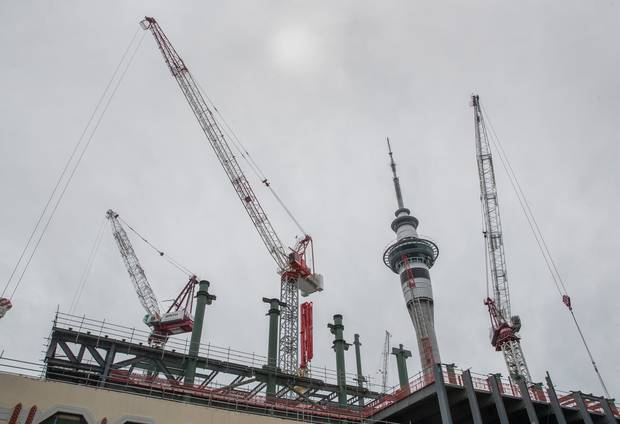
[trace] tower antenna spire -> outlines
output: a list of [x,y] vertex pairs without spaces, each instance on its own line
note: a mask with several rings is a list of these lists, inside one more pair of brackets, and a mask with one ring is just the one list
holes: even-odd
[[389,155],[390,159],[390,166],[392,170],[393,176],[393,181],[397,199],[399,209],[404,209],[404,204],[398,176],[396,172],[396,165],[393,158],[393,151],[392,153],[389,137],[386,137],[388,148]]

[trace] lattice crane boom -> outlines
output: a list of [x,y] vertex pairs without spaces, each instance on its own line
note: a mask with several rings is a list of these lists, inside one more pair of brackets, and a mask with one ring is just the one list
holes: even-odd
[[298,371],[298,362],[299,290],[305,295],[322,290],[322,277],[314,273],[306,261],[306,248],[312,245],[311,237],[306,235],[297,242],[295,248],[289,250],[284,247],[242,170],[218,123],[186,65],[174,48],[154,18],[146,17],[140,24],[142,28],[151,32],[173,77],[174,77],[234,188],[242,204],[271,256],[277,265],[281,280],[280,300],[288,305],[281,310],[280,329],[279,366],[283,371],[292,373]]
[[521,322],[518,316],[511,316],[511,310],[509,288],[497,191],[491,150],[487,131],[478,96],[472,95],[472,105],[474,109],[476,153],[479,176],[484,227],[483,231],[488,260],[487,278],[490,283],[493,297],[487,298],[484,302],[488,309],[492,327],[492,338],[491,342],[498,352],[502,350],[511,378],[516,379],[523,378],[529,383],[531,378],[520,343],[520,338],[517,334],[521,327]]
[[110,209],[105,215],[111,224],[113,235],[135,290],[140,301],[147,313],[143,321],[153,330],[149,338],[149,343],[156,346],[163,346],[171,335],[191,332],[194,324],[192,313],[195,287],[198,283],[197,277],[192,275],[181,291],[174,300],[166,312],[162,313],[158,301],[141,265],[117,213]]
[[147,17],[141,23],[143,29],[151,31],[170,71],[177,82],[187,101],[212,147],[225,172],[270,254],[278,265],[279,270],[285,270],[288,264],[287,251],[284,247],[251,187],[228,143],[213,114],[206,102],[197,84],[186,66],[154,18]]
[[106,216],[112,227],[113,235],[131,280],[140,302],[147,313],[148,320],[161,318],[161,311],[156,297],[151,287],[125,230],[119,220],[119,215],[111,209],[107,211]]

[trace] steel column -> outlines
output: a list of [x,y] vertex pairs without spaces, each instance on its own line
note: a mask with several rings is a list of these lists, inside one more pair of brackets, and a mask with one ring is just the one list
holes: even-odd
[[409,390],[409,380],[407,367],[406,363],[406,359],[412,356],[411,351],[404,349],[403,344],[399,344],[398,348],[394,347],[391,352],[396,358],[398,372],[399,376],[399,380],[400,388],[405,390]]
[[278,321],[280,314],[280,307],[287,307],[286,303],[282,302],[277,298],[262,298],[263,302],[267,303],[271,306],[267,314],[269,317],[269,333],[267,366],[263,368],[269,369],[270,373],[268,379],[266,393],[267,397],[275,397],[276,391],[275,376],[275,372],[277,368],[278,356]]
[[614,415],[610,405],[609,400],[601,396],[600,401],[602,407],[605,412],[605,418],[607,423],[610,424],[617,424],[617,421]]
[[210,305],[217,297],[207,292],[210,285],[209,281],[203,280],[199,282],[199,288],[196,296],[197,300],[194,322],[188,354],[188,359],[185,371],[185,385],[194,385],[197,362],[203,327],[206,305]]
[[[363,389],[363,384],[366,380],[363,375],[362,370],[361,359],[361,355],[360,348],[361,344],[359,340],[359,334],[354,334],[354,342],[356,359],[357,375],[357,381],[359,389]],[[358,403],[360,407],[364,407],[364,401],[363,397],[360,397]]]
[[346,375],[344,351],[348,350],[349,344],[344,340],[343,335],[344,327],[342,323],[342,315],[337,314],[333,316],[334,324],[328,324],[331,333],[334,334],[335,338],[333,342],[333,348],[336,353],[336,364],[338,393],[338,401],[341,406],[347,406]]
[[438,399],[442,424],[452,424],[453,422],[451,414],[449,401],[445,384],[443,377],[442,364],[436,364],[432,366],[435,383],[435,389]]
[[585,424],[593,424],[593,421],[590,415],[586,405],[582,396],[582,392],[576,391],[577,392],[572,392],[572,396],[576,403],[578,408],[579,414],[581,418]]
[[470,370],[465,370],[462,374],[463,384],[466,391],[467,396],[471,412],[472,417],[474,424],[483,424],[480,409],[474,387],[472,379]]
[[517,382],[520,392],[522,400],[525,406],[531,424],[539,424],[539,420],[536,414],[536,412],[530,396],[528,386],[526,381],[521,377]]
[[554,414],[558,424],[567,424],[567,422],[556,394],[554,386],[550,377],[549,373],[547,371],[545,379],[547,383],[547,391]]
[[501,424],[510,424],[504,403],[503,402],[502,395],[499,388],[498,379],[497,375],[489,375],[487,379],[488,384],[491,391],[492,398],[493,398],[499,418]]

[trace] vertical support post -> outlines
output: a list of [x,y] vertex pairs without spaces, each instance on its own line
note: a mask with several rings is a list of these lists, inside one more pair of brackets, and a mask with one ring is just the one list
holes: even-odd
[[453,424],[452,416],[451,415],[450,406],[444,379],[443,376],[442,364],[434,364],[432,367],[435,383],[435,389],[439,404],[441,419],[443,424]]
[[601,396],[600,401],[601,405],[605,413],[605,418],[607,423],[610,424],[617,424],[617,421],[614,415],[610,405],[609,400]]
[[209,281],[203,280],[199,282],[199,288],[196,297],[197,297],[197,301],[194,320],[194,324],[192,332],[188,354],[188,360],[186,364],[185,375],[185,385],[194,385],[197,361],[203,328],[206,305],[210,305],[217,297],[207,292],[210,285]]
[[558,424],[567,424],[567,422],[558,399],[554,386],[550,377],[549,373],[547,371],[545,379],[547,384],[547,391],[554,414]]
[[[360,348],[361,344],[359,340],[359,334],[354,334],[354,341],[353,343],[355,347],[356,362],[357,372],[357,381],[359,390],[363,389],[363,383],[367,381],[363,375],[361,361],[361,357]],[[364,406],[364,399],[360,394],[358,403],[360,407]]]
[[115,355],[116,345],[112,344],[106,354],[105,360],[104,367],[98,386],[100,387],[104,387],[110,371],[110,368],[114,360]]
[[279,325],[280,307],[287,307],[286,303],[282,302],[277,298],[262,298],[263,302],[268,303],[270,307],[267,314],[269,318],[268,354],[267,365],[263,367],[269,370],[266,393],[268,399],[274,398],[276,392],[275,373],[277,369],[278,353],[278,331]]
[[406,359],[412,356],[410,351],[404,349],[403,344],[399,344],[398,348],[394,347],[391,352],[396,358],[398,372],[399,378],[399,384],[401,389],[405,390],[409,390],[409,380],[407,367],[406,363]]
[[465,370],[462,374],[463,383],[465,388],[474,424],[483,424],[479,405],[474,388],[470,370]]
[[580,417],[585,424],[593,424],[593,421],[590,415],[586,405],[582,396],[582,392],[576,391],[577,392],[572,392],[572,396],[576,403],[578,408]]
[[523,404],[524,403],[529,420],[531,424],[539,424],[539,421],[535,411],[535,409],[530,396],[526,380],[520,377],[517,381]]
[[343,335],[344,327],[342,323],[342,315],[337,314],[333,316],[334,322],[333,324],[328,324],[331,333],[334,334],[335,338],[333,342],[333,348],[336,353],[336,364],[338,393],[338,401],[341,406],[347,406],[346,375],[344,351],[348,350],[349,344],[344,340]]
[[499,418],[501,424],[510,424],[504,403],[503,402],[502,395],[499,386],[498,379],[498,375],[489,375],[487,379],[488,384],[491,391],[492,398],[495,404],[496,408]]

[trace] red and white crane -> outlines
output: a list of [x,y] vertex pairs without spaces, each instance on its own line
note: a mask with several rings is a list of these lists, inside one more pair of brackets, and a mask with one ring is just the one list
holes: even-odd
[[120,221],[118,214],[112,210],[108,210],[106,216],[112,227],[113,235],[135,290],[142,305],[147,313],[143,320],[153,331],[149,337],[149,343],[160,347],[165,344],[169,336],[177,334],[187,333],[192,331],[194,323],[192,312],[194,292],[197,281],[196,276],[191,276],[188,282],[167,310],[162,314],[159,304],[125,230]]
[[251,187],[228,143],[221,128],[204,98],[202,93],[185,64],[168,39],[155,19],[149,16],[139,23],[144,30],[150,30],[171,73],[177,82],[190,107],[220,162],[239,198],[272,258],[276,262],[281,279],[280,300],[286,304],[281,313],[279,335],[279,367],[285,372],[294,373],[298,371],[299,290],[305,296],[322,289],[323,283],[322,276],[315,273],[306,259],[306,252],[308,248],[312,251],[312,238],[307,234],[300,238],[292,249],[284,247]]
[[492,327],[491,343],[496,351],[502,351],[511,379],[525,379],[528,384],[532,381],[530,373],[522,350],[518,333],[521,327],[520,317],[511,315],[510,295],[509,290],[497,191],[492,155],[487,131],[478,95],[472,95],[472,104],[474,111],[476,150],[479,175],[484,226],[483,231],[488,260],[487,273],[487,281],[493,294],[487,297],[484,302],[488,309]]

